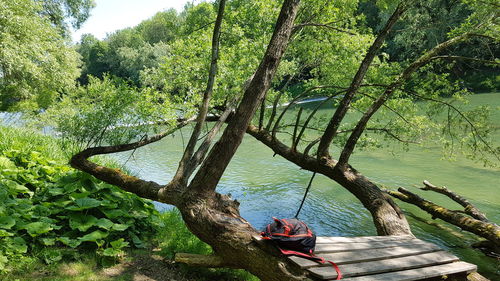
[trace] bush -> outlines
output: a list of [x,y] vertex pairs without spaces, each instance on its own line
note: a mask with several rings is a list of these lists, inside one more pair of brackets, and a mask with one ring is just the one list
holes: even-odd
[[[47,250],[46,247],[62,247],[94,250],[102,257],[117,257],[122,253],[122,249],[129,246],[140,248],[146,247],[145,240],[153,236],[159,226],[159,214],[151,202],[113,186],[102,182],[87,174],[73,170],[68,166],[37,151],[11,149],[5,150],[6,142],[2,142],[0,154],[0,271],[7,270],[7,264],[11,265],[21,260],[28,254],[38,253],[43,260],[48,263],[56,262],[62,259],[62,252]],[[11,141],[9,145],[23,149],[19,142]],[[2,134],[11,129],[2,128]],[[14,135],[20,130],[11,130]],[[63,153],[56,153],[62,157]]]

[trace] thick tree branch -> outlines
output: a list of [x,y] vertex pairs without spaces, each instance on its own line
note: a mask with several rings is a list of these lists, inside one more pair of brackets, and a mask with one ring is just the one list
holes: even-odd
[[415,194],[403,188],[399,188],[398,191],[386,191],[391,195],[401,200],[415,205],[419,207],[430,214],[435,218],[439,218],[447,222],[454,224],[462,229],[473,233],[489,240],[498,247],[500,247],[500,227],[495,224],[486,222],[469,217],[459,212],[455,212],[426,200]]
[[[310,148],[309,146],[303,154],[293,149],[276,139],[268,132],[264,130],[259,130],[257,126],[249,125],[246,132],[273,150],[277,154],[304,169],[322,174],[335,181],[341,185],[357,197],[360,201],[372,214],[377,231],[381,235],[394,235],[411,234],[409,226],[403,218],[404,216],[395,203],[374,184],[350,166],[347,170],[336,169],[336,161],[332,159],[326,162],[318,160],[314,157],[306,155]],[[314,141],[310,146],[314,145]]]
[[198,115],[197,121],[187,145],[182,158],[179,164],[178,169],[174,177],[174,180],[186,181],[185,176],[188,163],[193,155],[196,144],[206,118],[210,101],[212,95],[215,78],[217,71],[217,63],[219,55],[219,43],[221,28],[225,6],[225,0],[221,0],[219,3],[219,7],[212,38],[212,46],[211,61],[208,78],[207,85],[203,95],[203,100]]
[[117,186],[126,191],[131,192],[141,197],[174,205],[177,204],[178,197],[170,186],[164,186],[152,181],[146,181],[133,176],[130,176],[118,169],[114,169],[98,165],[88,160],[85,156],[85,152],[89,152],[86,149],[83,153],[79,153],[73,156],[70,162],[72,167],[88,173],[101,180],[110,184]]
[[196,152],[190,160],[185,170],[183,177],[183,183],[186,184],[188,179],[194,171],[202,162],[205,158],[206,154],[210,147],[210,145],[222,126],[233,112],[238,98],[235,98],[220,116],[216,123],[209,132],[206,136],[204,140]]
[[351,135],[347,141],[341,153],[338,164],[340,167],[347,164],[356,144],[363,132],[370,119],[387,100],[404,82],[410,78],[413,73],[426,64],[431,61],[434,56],[445,49],[453,45],[463,41],[469,38],[470,34],[466,33],[439,44],[409,65],[383,93],[370,107],[360,119]]
[[331,143],[339,127],[341,122],[345,116],[353,99],[365,76],[368,69],[378,52],[390,31],[395,24],[407,8],[406,2],[402,1],[393,13],[373,43],[368,50],[348,90],[328,124],[318,146],[318,152],[317,154],[318,158],[331,158],[328,151]]
[[464,212],[474,218],[485,222],[489,222],[485,215],[476,207],[472,204],[465,198],[453,192],[444,186],[442,187],[438,187],[432,184],[426,180],[423,181],[424,187],[419,188],[425,191],[429,190],[446,195],[448,197],[459,204],[464,207]]
[[258,106],[271,85],[272,78],[273,78],[282,56],[288,44],[294,22],[300,1],[294,0],[285,0],[279,15],[272,37],[265,54],[253,78],[245,92],[242,100],[234,116],[229,123],[220,139],[211,150],[204,163],[203,163],[191,182],[190,187],[203,193],[207,191],[213,191],[241,142],[247,128]]
[[128,151],[136,149],[160,140],[194,120],[192,119],[186,119],[179,122],[176,127],[166,132],[147,138],[145,138],[133,143],[110,146],[105,146],[88,148],[74,155],[70,161],[70,165],[75,168],[90,174],[103,181],[117,186],[125,190],[136,194],[142,197],[175,205],[177,202],[177,194],[173,193],[173,188],[169,186],[163,186],[151,181],[146,181],[129,175],[118,169],[114,169],[102,166],[87,159],[93,156]]

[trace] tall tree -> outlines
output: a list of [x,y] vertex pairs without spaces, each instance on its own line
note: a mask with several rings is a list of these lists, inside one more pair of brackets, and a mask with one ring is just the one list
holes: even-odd
[[74,86],[74,81],[79,73],[78,66],[79,62],[78,55],[68,44],[58,31],[45,16],[40,16],[42,10],[38,2],[27,0],[0,0],[0,110],[30,108],[48,107],[60,93]]
[[90,14],[91,9],[95,7],[95,0],[35,0],[34,2],[40,3],[42,7],[41,14],[48,17],[52,23],[59,28],[67,35],[68,30],[68,26],[67,22],[69,22],[73,28],[79,29],[82,24],[86,21]]
[[[287,126],[284,115],[291,112],[289,105],[278,114],[277,104],[280,99],[275,99],[270,113],[267,118],[264,109],[257,119],[253,117],[265,100],[282,60],[286,58],[285,52],[292,38],[309,39],[300,36],[303,29],[312,27],[344,33],[349,31],[329,23],[324,23],[315,11],[322,12],[323,8],[313,9],[306,4],[302,13],[313,12],[296,23],[299,6],[299,0],[284,0],[267,47],[255,71],[244,85],[242,98],[237,95],[229,96],[213,127],[199,143],[201,131],[206,122],[215,118],[208,115],[218,78],[220,57],[225,56],[219,43],[224,29],[223,18],[226,2],[222,0],[218,2],[217,16],[213,26],[211,53],[204,88],[198,90],[201,97],[194,116],[186,115],[172,123],[165,131],[153,136],[143,130],[144,137],[134,142],[124,143],[134,137],[120,138],[117,145],[102,145],[112,141],[101,137],[129,126],[120,126],[110,129],[110,123],[99,123],[99,119],[110,120],[104,115],[89,114],[95,138],[89,140],[87,147],[72,157],[71,165],[100,179],[146,198],[174,205],[179,209],[189,229],[199,238],[212,246],[215,254],[198,263],[213,267],[244,268],[264,280],[296,280],[293,266],[267,248],[252,241],[252,235],[259,234],[239,213],[238,202],[225,195],[215,192],[218,183],[246,133],[250,134],[269,147],[277,154],[305,169],[323,174],[349,190],[371,213],[379,235],[411,235],[411,230],[403,214],[389,196],[352,166],[351,156],[355,148],[361,146],[365,133],[376,132],[404,142],[403,135],[418,139],[427,133],[425,122],[433,122],[429,127],[438,127],[443,118],[425,118],[418,114],[416,100],[424,99],[440,104],[452,110],[456,109],[435,93],[415,92],[404,88],[409,83],[423,82],[428,76],[440,80],[440,76],[431,76],[425,66],[445,56],[449,48],[479,34],[485,37],[497,28],[493,23],[494,13],[478,8],[478,13],[444,42],[440,42],[406,65],[392,66],[379,57],[383,42],[397,21],[414,2],[410,1],[395,2],[391,15],[381,30],[366,48],[358,51],[363,55],[349,85],[317,85],[298,94],[290,106],[315,89],[332,89],[325,101],[337,99],[337,106],[326,126],[316,127],[310,125],[321,104],[304,119],[298,109],[291,140],[285,140],[279,130]],[[88,159],[93,156],[135,149],[159,140],[192,121],[194,128],[174,177],[165,185],[128,175],[119,170],[105,167]],[[457,112],[459,123],[448,125],[470,132],[471,148],[485,152],[486,157],[493,156],[495,161],[499,159],[498,151],[490,146],[485,138],[486,131],[481,128],[472,115]],[[352,122],[345,119],[351,107],[360,110],[360,115]],[[219,139],[211,146],[212,141],[224,122],[228,123]],[[305,138],[305,130],[320,132],[313,141]],[[391,121],[379,121],[374,118],[378,114],[391,115]],[[455,135],[451,130],[447,136],[467,142],[467,137]],[[137,112],[130,111],[121,115],[132,119]],[[121,99],[119,90],[107,100]],[[334,156],[331,149],[333,145],[340,149],[339,155]],[[91,106],[96,107],[100,104],[97,98]],[[78,121],[77,129],[86,123]],[[373,69],[375,60],[380,69]],[[86,114],[78,112],[79,119]],[[161,106],[160,100],[154,98],[157,104]],[[319,149],[312,153],[317,144]],[[239,100],[237,108],[233,105]]]

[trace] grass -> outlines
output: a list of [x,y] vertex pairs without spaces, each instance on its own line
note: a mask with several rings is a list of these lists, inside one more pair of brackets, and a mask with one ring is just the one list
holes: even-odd
[[49,155],[51,159],[67,162],[69,160],[69,156],[62,148],[64,143],[57,139],[45,136],[33,130],[24,128],[16,128],[0,126],[0,151],[9,150],[9,149],[25,151],[37,151],[44,155]]

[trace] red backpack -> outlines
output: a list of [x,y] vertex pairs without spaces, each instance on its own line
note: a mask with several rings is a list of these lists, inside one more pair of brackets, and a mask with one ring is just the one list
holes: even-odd
[[265,229],[261,233],[262,238],[264,239],[273,241],[284,255],[295,255],[319,262],[324,263],[328,262],[333,266],[337,273],[337,280],[341,279],[342,275],[337,265],[333,262],[314,255],[314,250],[316,242],[316,236],[308,227],[305,223],[295,218],[287,219],[278,219],[273,216],[273,222],[267,225]]

